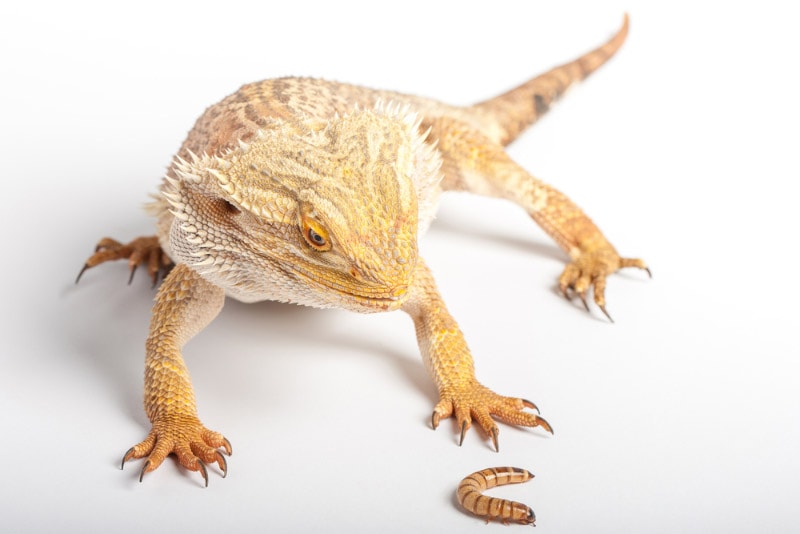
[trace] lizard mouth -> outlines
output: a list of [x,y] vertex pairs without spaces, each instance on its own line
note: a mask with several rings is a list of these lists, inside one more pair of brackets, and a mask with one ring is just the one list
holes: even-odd
[[349,301],[354,302],[361,307],[365,307],[370,309],[387,310],[393,310],[398,308],[405,302],[408,291],[408,285],[402,284],[389,289],[384,290],[377,294],[373,293],[366,293],[342,289],[325,285],[326,289],[332,290],[348,299]]
[[[346,299],[345,308],[349,304],[356,304],[358,308],[374,310],[391,310],[398,309],[405,301],[408,294],[409,284],[405,283],[389,286],[379,286],[373,287],[362,285],[352,285],[340,283],[336,279],[314,276],[298,265],[293,265],[291,270],[305,283],[313,287],[322,288],[328,293],[332,293]],[[327,297],[332,301],[341,304],[341,299]]]

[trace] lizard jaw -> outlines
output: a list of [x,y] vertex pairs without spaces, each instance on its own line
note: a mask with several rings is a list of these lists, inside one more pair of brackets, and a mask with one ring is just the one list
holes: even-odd
[[354,294],[349,295],[355,298],[358,303],[366,306],[371,309],[377,309],[383,311],[390,311],[398,309],[405,303],[408,292],[408,285],[401,285],[395,287],[392,291],[392,296],[386,297],[364,297]]
[[346,291],[328,286],[324,286],[327,291],[334,291],[342,300],[338,303],[342,307],[361,312],[380,311],[390,311],[398,309],[404,304],[408,295],[408,284],[403,284],[393,287],[381,296],[368,295],[356,292]]
[[[323,288],[327,299],[335,300],[330,303],[356,312],[389,311],[399,309],[405,302],[409,293],[410,283],[402,283],[384,288],[372,288],[368,291],[359,291],[357,287],[340,284],[311,275],[295,265],[291,270],[309,286]],[[337,296],[331,299],[331,294]]]

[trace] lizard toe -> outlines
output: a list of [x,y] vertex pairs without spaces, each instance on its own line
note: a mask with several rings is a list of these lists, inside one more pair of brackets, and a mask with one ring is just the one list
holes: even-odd
[[110,238],[104,238],[100,240],[95,248],[95,252],[87,259],[76,279],[77,284],[85,272],[89,269],[106,262],[124,259],[128,260],[130,274],[128,282],[131,282],[136,271],[139,266],[145,266],[154,286],[156,285],[160,277],[165,276],[173,265],[172,261],[162,249],[156,236],[149,236],[135,239],[129,243],[124,244]]
[[590,311],[587,299],[588,292],[592,289],[594,302],[610,322],[614,322],[606,308],[605,290],[607,277],[622,268],[629,267],[634,267],[644,270],[652,277],[651,272],[643,260],[631,258],[621,258],[610,245],[582,254],[564,268],[558,282],[560,292],[566,299],[571,300],[571,292],[578,295],[586,311]]
[[460,430],[459,444],[463,443],[464,437],[474,421],[485,433],[492,440],[495,450],[499,451],[498,439],[499,429],[495,420],[499,420],[505,423],[517,426],[541,427],[552,434],[552,427],[542,418],[537,414],[526,411],[526,409],[538,410],[535,404],[524,399],[500,396],[478,382],[473,382],[459,388],[450,388],[443,395],[434,411],[432,420],[434,428],[438,425],[440,418],[453,416]]
[[147,458],[140,474],[140,482],[144,474],[155,470],[161,465],[168,455],[174,454],[179,464],[188,470],[200,472],[207,487],[208,481],[208,472],[205,464],[216,463],[220,468],[223,478],[227,475],[228,467],[226,458],[219,449],[222,448],[226,454],[231,454],[232,450],[229,441],[220,434],[204,427],[195,416],[172,416],[156,420],[147,438],[127,451],[122,462],[123,468],[127,461],[134,459]]

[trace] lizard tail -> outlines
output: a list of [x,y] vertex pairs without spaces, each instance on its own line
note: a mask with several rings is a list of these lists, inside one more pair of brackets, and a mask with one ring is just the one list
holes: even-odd
[[626,13],[621,29],[604,44],[580,57],[572,61],[552,69],[505,93],[472,106],[471,111],[475,112],[481,121],[486,121],[489,133],[505,146],[511,142],[549,110],[550,106],[563,95],[570,86],[586,77],[597,69],[613,56],[623,43],[628,33],[629,21]]

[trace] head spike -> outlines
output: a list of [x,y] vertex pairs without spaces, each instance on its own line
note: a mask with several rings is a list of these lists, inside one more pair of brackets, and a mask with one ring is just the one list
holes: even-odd
[[189,221],[189,217],[185,212],[171,209],[169,211],[173,216],[182,221]]
[[224,186],[229,184],[229,178],[218,170],[211,168],[207,168],[206,171],[215,178],[216,178],[220,185]]
[[214,261],[214,257],[212,255],[205,253],[205,258],[193,264],[194,267],[205,267],[213,265]]
[[228,161],[218,156],[214,156],[213,161],[219,168],[223,170],[227,170],[231,167],[231,163]]

